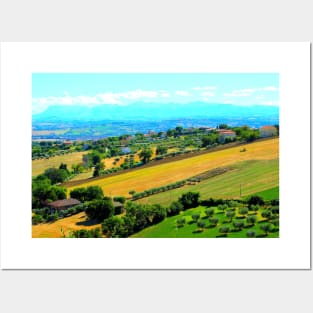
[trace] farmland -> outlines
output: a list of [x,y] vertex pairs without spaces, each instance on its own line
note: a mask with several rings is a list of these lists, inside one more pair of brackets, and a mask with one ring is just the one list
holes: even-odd
[[[209,222],[204,212],[206,207],[200,206],[199,207],[182,212],[177,216],[170,217],[158,224],[147,228],[131,236],[134,238],[203,238],[213,238],[221,236],[220,228],[223,226],[225,227],[234,228],[233,223],[229,221],[229,219],[215,207],[214,209],[215,213],[213,217],[218,219],[219,221],[217,225],[213,227],[208,227]],[[263,237],[265,232],[261,229],[261,225],[267,221],[262,217],[260,212],[255,214],[258,222],[252,227],[243,227],[241,230],[229,232],[226,237],[233,238],[245,238],[247,237],[246,233],[253,228],[256,232],[256,237]],[[193,222],[192,215],[199,214],[200,216],[200,220],[206,225],[203,229],[199,230],[197,223]],[[274,230],[273,232],[269,232],[267,236],[269,238],[274,237],[278,237],[278,229],[276,229],[272,226]],[[177,227],[177,220],[180,218],[184,218],[186,222],[183,227]],[[236,217],[232,221],[243,221],[244,219],[238,213],[238,208],[236,211]],[[246,216],[254,215],[250,213]]]
[[[233,164],[238,164],[241,162],[251,160],[262,161],[278,159],[279,151],[278,152],[279,138],[256,142],[245,145],[246,151],[242,153],[240,147],[235,147],[227,149],[204,154],[197,156],[140,169],[110,177],[105,178],[101,177],[98,179],[81,183],[77,182],[74,186],[69,187],[68,191],[78,187],[84,187],[98,185],[103,189],[105,194],[113,196],[118,195],[128,196],[130,190],[142,191],[147,189],[172,183],[204,172],[208,170],[220,167],[224,167]],[[276,175],[276,181],[272,183],[269,187],[277,187],[278,169]],[[263,188],[256,191],[260,191],[268,188],[266,180]],[[250,172],[253,173],[253,167]],[[278,163],[275,165],[278,167]]]
[[206,180],[194,185],[186,185],[181,188],[167,191],[137,200],[140,203],[158,203],[163,205],[167,205],[178,198],[181,194],[189,191],[196,192],[200,192],[202,198],[205,199],[210,197],[217,198],[240,198],[240,184],[242,197],[262,191],[272,187],[278,186],[279,182],[279,176],[278,159],[273,160],[251,160],[233,164],[233,170]]
[[68,236],[71,230],[87,229],[91,229],[102,226],[99,224],[90,223],[86,222],[86,216],[84,212],[83,212],[64,218],[51,223],[46,223],[32,226],[32,238],[58,238],[62,237],[62,230],[65,236]]
[[44,158],[32,161],[32,176],[36,176],[43,173],[46,169],[54,167],[59,169],[60,164],[63,163],[67,164],[68,168],[72,168],[70,167],[74,164],[77,164],[82,162],[82,158],[83,154],[86,154],[86,152],[71,152],[73,153],[68,153],[63,155],[55,156],[48,158]]

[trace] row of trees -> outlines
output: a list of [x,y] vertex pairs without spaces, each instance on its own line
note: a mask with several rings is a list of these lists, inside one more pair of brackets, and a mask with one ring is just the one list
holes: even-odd
[[189,192],[180,197],[178,201],[173,202],[167,209],[159,204],[147,205],[140,204],[133,202],[126,202],[126,213],[123,217],[113,216],[104,220],[102,227],[103,234],[108,237],[127,237],[147,227],[158,223],[164,220],[168,216],[173,216],[179,214],[181,211],[189,208],[198,206],[199,202],[199,193]]

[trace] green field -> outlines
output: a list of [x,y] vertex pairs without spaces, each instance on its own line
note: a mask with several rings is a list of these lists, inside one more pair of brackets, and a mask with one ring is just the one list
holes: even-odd
[[279,186],[272,188],[259,192],[255,193],[257,195],[261,196],[264,200],[268,200],[279,199]]
[[186,185],[183,187],[157,194],[138,200],[139,203],[148,203],[152,204],[157,203],[164,205],[167,205],[178,198],[181,194],[189,191],[200,192],[202,199],[213,198],[240,198],[240,184],[242,197],[252,194],[264,191],[266,190],[268,194],[273,193],[275,194],[276,189],[278,192],[279,178],[279,163],[278,159],[271,160],[251,160],[237,163],[233,165],[234,170],[225,173],[205,180],[195,185]]
[[[229,220],[224,213],[215,208],[215,212],[214,217],[219,218],[219,223],[213,228],[205,228],[200,232],[196,223],[192,222],[192,214],[199,213],[200,215],[200,220],[204,222],[208,226],[208,220],[205,215],[205,207],[199,205],[199,207],[181,212],[179,215],[167,218],[160,223],[145,229],[131,236],[134,238],[214,238],[221,235],[219,229],[223,226],[228,226],[233,227],[232,223],[229,223]],[[256,231],[256,235],[261,237],[265,233],[259,228],[265,220],[261,216],[259,211],[257,215],[258,222],[253,226],[244,228],[240,231],[231,232],[226,236],[229,238],[246,238],[246,232],[252,229]],[[183,217],[186,219],[186,224],[182,227],[177,227],[177,219]],[[278,229],[275,231],[268,234],[267,238],[279,237]],[[244,221],[242,218],[234,218],[233,221],[239,220]]]

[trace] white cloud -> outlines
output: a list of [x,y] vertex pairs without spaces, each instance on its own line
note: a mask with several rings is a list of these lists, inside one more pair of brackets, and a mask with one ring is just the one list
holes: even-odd
[[262,105],[275,106],[279,105],[279,102],[277,101],[261,101],[263,102],[258,103]]
[[205,86],[201,87],[199,86],[195,86],[197,87],[193,87],[192,89],[197,91],[210,90],[215,90],[218,88],[215,86]]
[[213,92],[209,91],[204,91],[206,92],[202,92],[201,95],[207,97],[214,97],[215,95]]
[[114,95],[118,98],[133,99],[150,98],[154,98],[158,97],[159,93],[156,91],[146,91],[139,89],[138,90],[130,91],[123,93],[118,93]]
[[192,95],[187,91],[181,90],[177,90],[176,93],[176,95],[187,97]]
[[268,86],[263,88],[262,89],[262,90],[267,91],[277,91],[280,89],[274,86]]

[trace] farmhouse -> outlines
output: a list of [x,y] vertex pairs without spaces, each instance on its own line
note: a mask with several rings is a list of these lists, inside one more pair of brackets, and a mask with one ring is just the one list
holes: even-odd
[[277,135],[277,131],[276,127],[272,126],[262,126],[260,129],[260,137],[262,138],[271,137]]
[[222,143],[226,141],[224,140],[228,139],[226,138],[233,139],[236,137],[236,133],[230,130],[224,129],[218,129],[217,131],[219,135],[219,141]]
[[67,198],[69,199],[58,200],[47,204],[51,209],[51,211],[55,211],[66,210],[71,207],[75,206],[81,203],[79,200],[72,198]]

